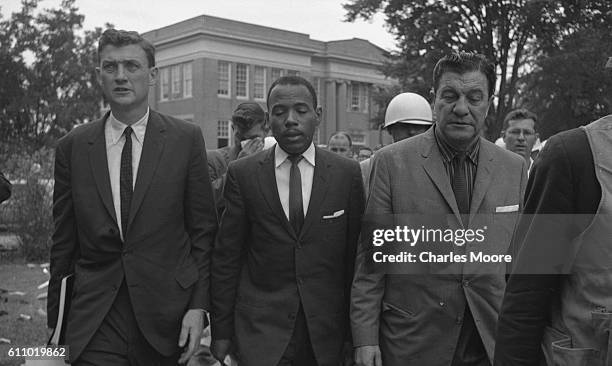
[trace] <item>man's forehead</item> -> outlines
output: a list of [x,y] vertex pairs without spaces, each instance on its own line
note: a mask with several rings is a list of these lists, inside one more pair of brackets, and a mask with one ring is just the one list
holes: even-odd
[[100,55],[100,59],[103,61],[115,61],[119,62],[123,61],[134,60],[140,61],[147,60],[147,56],[143,48],[138,45],[134,44],[121,46],[107,45],[101,50]]
[[529,128],[534,129],[535,125],[535,121],[530,118],[526,118],[528,119],[519,119],[509,120],[508,123],[508,128]]
[[480,71],[470,71],[463,73],[449,71],[442,74],[439,81],[439,89],[453,89],[476,90],[480,90],[487,91],[488,81],[484,73]]
[[279,84],[274,87],[271,91],[269,101],[272,106],[279,104],[307,104],[311,106],[313,105],[313,100],[311,95],[307,87],[301,84],[297,85],[289,84]]

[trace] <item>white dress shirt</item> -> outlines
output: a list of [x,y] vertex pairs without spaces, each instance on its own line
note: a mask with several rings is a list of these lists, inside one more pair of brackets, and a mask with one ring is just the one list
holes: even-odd
[[[123,135],[125,129],[128,125],[116,119],[111,111],[105,125],[105,133],[106,149],[111,188],[116,216],[119,229],[122,241],[124,237],[122,230],[121,219],[120,196],[120,178],[121,156],[126,139]],[[145,115],[136,122],[131,125],[133,132],[131,135],[132,143],[132,166],[133,188],[134,188],[137,176],[138,168],[142,152],[143,145],[149,114],[148,107]]]
[[[288,159],[289,154],[282,149],[277,143],[275,149],[275,170],[276,182],[280,200],[287,219],[289,219],[289,197],[290,175],[291,162]],[[302,193],[304,216],[306,215],[312,190],[313,179],[315,163],[315,148],[312,142],[308,149],[302,155],[303,157],[298,164],[301,176]]]

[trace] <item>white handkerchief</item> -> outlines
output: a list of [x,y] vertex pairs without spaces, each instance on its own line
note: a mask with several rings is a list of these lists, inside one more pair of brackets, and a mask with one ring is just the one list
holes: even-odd
[[331,215],[329,215],[323,216],[323,219],[331,219],[339,217],[343,215],[344,214],[344,210],[340,210],[335,212]]
[[519,207],[519,205],[517,204],[516,205],[502,206],[496,207],[496,213],[501,213],[514,212],[518,211]]

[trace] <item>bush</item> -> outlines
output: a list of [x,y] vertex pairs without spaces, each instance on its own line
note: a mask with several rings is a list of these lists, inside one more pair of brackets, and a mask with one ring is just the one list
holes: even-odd
[[49,148],[43,148],[31,153],[22,151],[11,155],[5,164],[4,173],[13,184],[13,192],[11,198],[0,206],[0,224],[7,230],[17,235],[21,238],[20,252],[27,261],[47,261],[53,228],[52,211],[53,171],[54,151]]

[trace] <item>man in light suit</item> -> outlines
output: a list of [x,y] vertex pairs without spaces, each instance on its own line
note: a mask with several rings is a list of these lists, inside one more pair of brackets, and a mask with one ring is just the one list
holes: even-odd
[[[494,67],[482,56],[470,53],[457,53],[442,58],[434,68],[434,127],[422,134],[385,147],[375,155],[372,180],[364,220],[381,220],[392,215],[407,215],[396,224],[414,227],[416,219],[432,215],[443,215],[450,229],[500,229],[495,233],[487,232],[488,241],[476,245],[492,253],[505,254],[512,251],[509,247],[527,177],[525,160],[479,137],[493,96],[495,81]],[[480,263],[442,263],[450,272],[443,274],[386,274],[368,265],[369,252],[364,242],[359,252],[351,300],[351,320],[357,365],[395,366],[416,365],[489,365],[493,355],[495,326],[505,283],[506,263],[496,264],[480,274]],[[446,252],[465,253],[475,248],[472,243],[461,246],[449,246]],[[420,243],[414,249],[433,250],[441,243]]]
[[76,128],[60,140],[56,150],[53,217],[55,224],[51,254],[51,275],[48,293],[48,326],[55,327],[62,277],[74,272],[74,285],[64,341],[70,348],[70,361],[74,365],[171,365],[188,360],[199,342],[208,306],[210,253],[217,227],[215,209],[207,168],[204,143],[200,129],[195,125],[155,112],[148,107],[148,89],[155,84],[156,71],[153,46],[136,32],[108,29],[99,39],[97,76],[111,109],[103,118]]
[[337,365],[341,362],[344,343],[350,338],[348,323],[349,292],[352,279],[357,240],[364,203],[360,171],[358,162],[315,147],[311,140],[321,117],[321,108],[317,106],[316,92],[308,80],[295,76],[285,76],[275,81],[268,92],[268,119],[277,143],[275,147],[230,163],[224,193],[226,207],[213,253],[211,290],[213,302],[212,323],[212,352],[218,360],[224,359],[233,342],[238,352],[239,362],[243,366],[298,365]]

